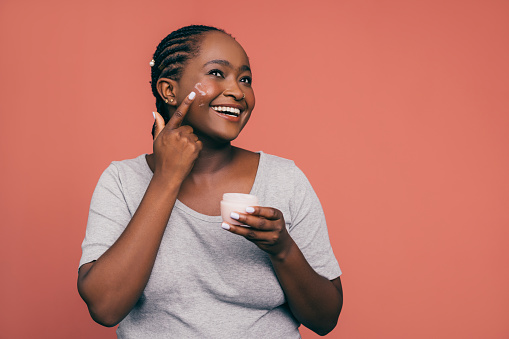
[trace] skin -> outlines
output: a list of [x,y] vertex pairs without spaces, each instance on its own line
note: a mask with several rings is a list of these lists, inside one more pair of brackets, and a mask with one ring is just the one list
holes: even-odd
[[[229,143],[237,137],[248,121],[255,104],[255,99],[250,80],[251,76],[248,57],[240,45],[228,35],[218,32],[210,32],[205,34],[200,47],[200,53],[188,62],[179,81],[168,79],[159,79],[157,87],[162,99],[168,99],[168,107],[171,117],[166,126],[162,117],[157,113],[153,153],[147,156],[147,162],[154,174],[139,207],[119,239],[96,261],[83,265],[78,276],[78,289],[95,321],[106,326],[115,326],[129,313],[140,297],[149,279],[164,232],[176,199],[198,212],[207,215],[220,215],[220,202],[224,192],[249,193],[254,182],[259,160],[259,154],[234,147]],[[251,228],[224,224],[223,228],[254,243],[268,254],[292,312],[302,324],[319,334],[324,335],[335,327],[342,307],[343,295],[340,277],[331,281],[317,274],[311,267],[287,231],[282,213],[274,208],[256,206],[251,214],[240,210],[238,220]],[[235,105],[241,109],[240,118],[235,122],[217,114],[210,106]],[[190,91],[197,93],[194,99],[189,98]]]

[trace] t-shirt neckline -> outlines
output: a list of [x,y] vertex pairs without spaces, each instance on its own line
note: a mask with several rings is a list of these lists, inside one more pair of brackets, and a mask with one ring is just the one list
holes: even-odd
[[[213,216],[200,213],[192,209],[186,205],[178,199],[177,199],[174,206],[185,213],[194,217],[201,220],[214,223],[222,223],[222,216]],[[262,151],[257,151],[260,155],[258,166],[254,181],[249,194],[257,195],[258,188],[260,179],[262,175],[262,171],[264,167],[263,164],[265,160],[265,153]],[[139,157],[144,164],[143,166],[151,177],[153,173],[148,164],[146,157],[149,154],[144,154]]]

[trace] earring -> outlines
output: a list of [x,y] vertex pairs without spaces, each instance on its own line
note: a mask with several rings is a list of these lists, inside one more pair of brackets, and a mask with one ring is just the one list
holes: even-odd
[[[170,103],[173,103],[174,99],[172,97],[170,100]],[[165,103],[168,104],[168,99],[165,99]]]

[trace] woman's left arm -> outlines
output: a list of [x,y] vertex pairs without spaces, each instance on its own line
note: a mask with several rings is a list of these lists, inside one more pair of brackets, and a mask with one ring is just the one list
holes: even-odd
[[341,282],[339,277],[331,281],[315,272],[305,258],[303,254],[286,229],[285,222],[281,211],[267,207],[253,207],[245,213],[232,214],[232,218],[250,227],[239,226],[223,223],[223,227],[233,233],[243,236],[254,243],[260,248],[268,253],[293,315],[305,326],[320,335],[324,335],[330,332],[336,326],[343,303],[343,294]]

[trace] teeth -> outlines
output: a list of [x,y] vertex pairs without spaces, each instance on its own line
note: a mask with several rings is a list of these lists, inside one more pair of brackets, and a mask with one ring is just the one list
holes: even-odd
[[211,108],[219,112],[233,113],[231,114],[235,115],[239,115],[240,113],[240,109],[231,107],[219,106],[214,106]]

